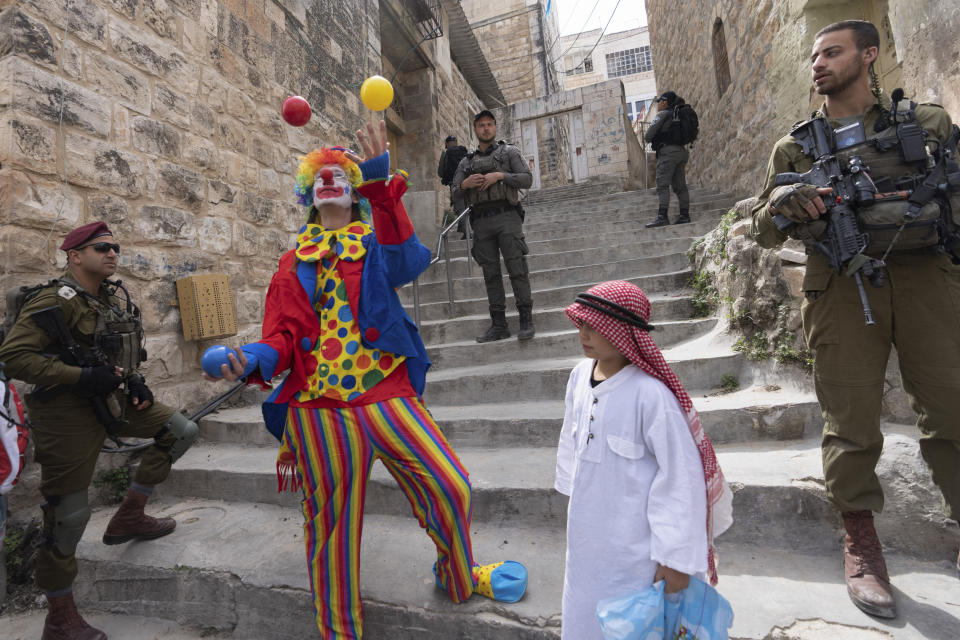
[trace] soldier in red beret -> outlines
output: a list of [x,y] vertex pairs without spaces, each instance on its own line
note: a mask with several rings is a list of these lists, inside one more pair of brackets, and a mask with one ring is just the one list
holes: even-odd
[[41,482],[44,540],[38,551],[36,566],[37,583],[47,597],[49,608],[41,640],[106,640],[106,634],[89,626],[76,610],[71,589],[78,570],[75,552],[90,517],[87,492],[105,436],[154,438],[153,445],[146,450],[122,505],[110,521],[103,536],[104,544],[118,544],[137,539],[153,539],[172,533],[177,523],[171,518],[154,518],[144,514],[144,506],[154,486],[166,478],[173,462],[183,455],[198,435],[197,425],[171,408],[157,402],[137,368],[145,356],[140,312],[120,282],[108,279],[116,273],[121,248],[106,223],[96,221],[69,232],[60,247],[67,255],[67,271],[63,276],[27,291],[16,320],[0,347],[0,359],[8,376],[35,385],[25,397],[27,412],[33,428],[37,460],[41,466]]

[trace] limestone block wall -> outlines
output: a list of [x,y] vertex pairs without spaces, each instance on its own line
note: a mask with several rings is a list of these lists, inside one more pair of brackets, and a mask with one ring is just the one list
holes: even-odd
[[[174,280],[195,273],[227,272],[234,290],[240,331],[235,343],[258,337],[266,288],[280,255],[289,248],[305,214],[293,197],[293,176],[298,156],[321,144],[353,143],[353,131],[374,116],[359,103],[359,82],[381,69],[378,3],[374,0],[348,0],[335,4],[288,0],[144,0],[6,0],[0,18],[0,288],[41,281],[63,271],[64,255],[56,249],[66,232],[79,224],[104,219],[114,230],[123,248],[119,274],[143,310],[150,354],[144,370],[160,400],[176,406],[197,406],[213,392],[199,377],[198,359],[206,345],[182,340]],[[304,128],[289,127],[278,113],[282,100],[293,93],[307,97],[314,110],[312,121]],[[439,136],[439,125],[430,117],[422,123],[424,139]],[[312,53],[302,43],[297,30],[307,36]]]
[[[816,30],[832,22],[852,18],[889,21],[898,59],[902,62],[902,83],[907,95],[943,104],[956,120],[960,115],[960,41],[956,37],[960,19],[955,3],[932,0],[870,0],[826,3],[809,0],[712,0],[705,2],[690,0],[647,0],[647,14],[659,88],[672,87],[697,109],[700,119],[700,137],[693,147],[687,173],[689,182],[746,195],[759,191],[772,144],[819,105],[820,98],[813,92],[808,58]],[[711,38],[717,18],[723,23],[731,83],[719,93]]]

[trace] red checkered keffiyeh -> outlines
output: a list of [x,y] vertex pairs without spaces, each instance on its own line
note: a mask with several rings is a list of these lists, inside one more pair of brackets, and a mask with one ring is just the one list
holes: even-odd
[[732,492],[725,481],[710,440],[703,431],[699,416],[690,397],[649,335],[648,330],[639,325],[649,326],[650,304],[642,289],[626,281],[610,281],[592,287],[564,311],[577,327],[585,322],[612,343],[631,363],[663,382],[674,394],[685,413],[690,430],[701,457],[707,492],[707,527],[709,554],[709,578],[712,585],[717,584],[716,555],[713,539],[727,529],[732,522]]

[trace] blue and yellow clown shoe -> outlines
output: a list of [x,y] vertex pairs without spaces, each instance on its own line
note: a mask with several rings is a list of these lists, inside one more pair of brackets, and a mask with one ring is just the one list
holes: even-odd
[[[499,602],[514,603],[520,600],[525,592],[528,577],[526,567],[517,561],[503,561],[494,564],[484,565],[474,564],[472,568],[472,576],[474,584],[474,593],[484,596]],[[436,563],[434,563],[433,570],[438,588],[444,589],[436,573]]]

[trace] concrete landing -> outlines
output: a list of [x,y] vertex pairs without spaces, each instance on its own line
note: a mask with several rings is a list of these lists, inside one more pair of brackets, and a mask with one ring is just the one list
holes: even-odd
[[[160,514],[176,516],[180,524],[174,534],[158,540],[108,547],[99,542],[110,511],[95,512],[80,547],[81,581],[77,588],[78,602],[117,613],[141,615],[160,607],[180,624],[222,633],[210,637],[255,638],[260,640],[316,638],[303,553],[301,517],[296,508],[190,499],[153,505]],[[531,576],[527,594],[518,604],[499,604],[476,595],[463,605],[454,605],[434,586],[430,568],[436,556],[433,545],[412,517],[366,515],[361,566],[361,585],[367,621],[366,640],[401,639],[506,638],[556,640],[563,580],[564,532],[559,528],[522,527],[475,523],[472,529],[475,556],[480,563],[510,558],[525,563]],[[890,553],[887,557],[900,608],[900,618],[890,621],[871,618],[855,608],[846,597],[838,545],[812,553],[788,552],[726,542],[720,538],[720,592],[731,602],[736,616],[731,638],[764,640],[774,627],[788,628],[800,621],[824,621],[830,635],[784,636],[808,639],[857,637],[902,640],[952,640],[960,626],[960,584],[949,559],[930,563]],[[198,636],[181,631],[181,635],[159,636],[188,640]],[[844,632],[872,632],[880,635],[846,636]],[[122,638],[151,638],[155,635],[118,635]]]

